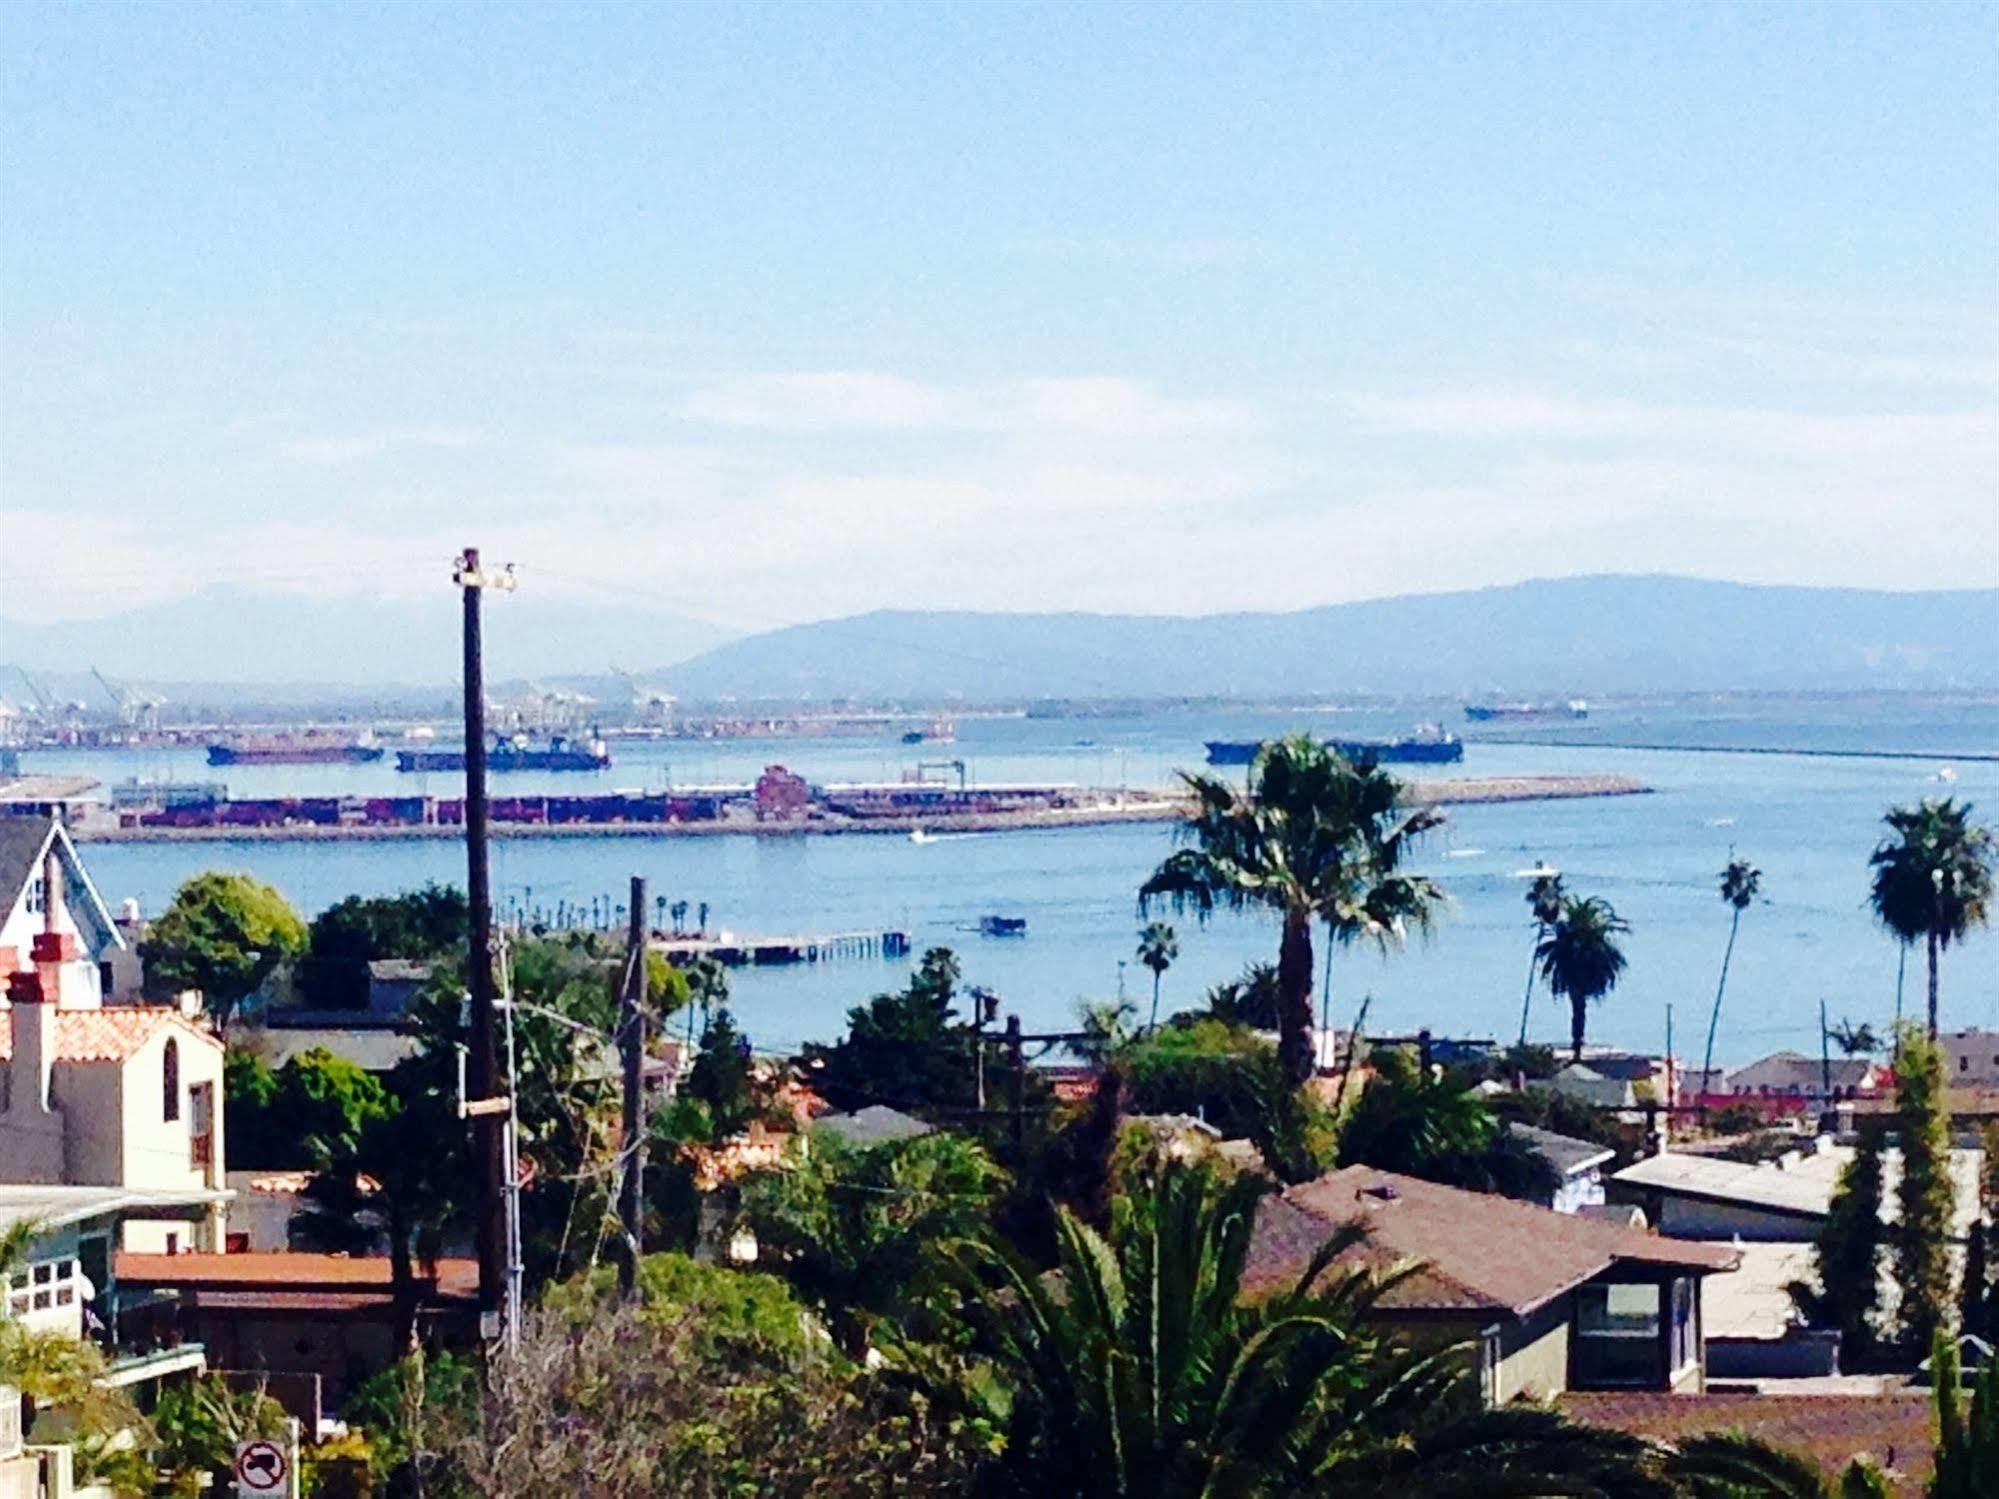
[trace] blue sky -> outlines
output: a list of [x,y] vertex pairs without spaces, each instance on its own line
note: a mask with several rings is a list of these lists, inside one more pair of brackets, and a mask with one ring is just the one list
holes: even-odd
[[356,597],[434,589],[455,546],[479,540],[554,595],[601,591],[747,627],[881,606],[1201,610],[1280,606],[1607,569],[1897,587],[1999,584],[1999,11],[1988,5],[1519,5],[33,6],[0,8],[0,612],[33,619],[96,613],[221,581]]

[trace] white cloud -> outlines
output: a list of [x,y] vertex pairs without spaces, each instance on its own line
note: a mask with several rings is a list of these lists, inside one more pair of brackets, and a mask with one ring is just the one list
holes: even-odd
[[304,466],[338,466],[381,458],[399,450],[418,449],[464,450],[490,442],[490,435],[474,428],[438,425],[389,428],[372,432],[339,436],[305,436],[281,443],[279,453],[290,462]]
[[726,427],[820,432],[846,428],[869,430],[960,430],[985,424],[980,411],[947,390],[900,376],[863,371],[824,371],[751,375],[728,379],[696,389],[681,405],[678,413],[684,420]]

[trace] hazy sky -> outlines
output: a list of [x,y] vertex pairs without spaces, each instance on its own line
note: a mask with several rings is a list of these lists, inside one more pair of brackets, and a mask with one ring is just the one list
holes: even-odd
[[1988,4],[1130,5],[48,5],[12,0],[0,28],[0,612],[30,618],[99,613],[220,581],[357,596],[439,588],[455,546],[477,540],[553,594],[593,589],[747,627],[884,605],[1189,610],[1277,607],[1579,571],[1636,570],[1900,587],[1999,583],[1999,10]]

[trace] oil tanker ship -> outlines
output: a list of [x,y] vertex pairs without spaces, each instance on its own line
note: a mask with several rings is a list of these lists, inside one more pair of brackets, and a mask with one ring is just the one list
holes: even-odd
[[[1425,725],[1411,735],[1390,739],[1326,739],[1326,746],[1351,760],[1368,759],[1378,763],[1455,763],[1463,759],[1463,743],[1457,736],[1432,725]],[[1263,741],[1206,741],[1207,762],[1212,765],[1247,765],[1254,759]]]
[[309,732],[248,737],[211,743],[206,746],[207,763],[211,766],[282,764],[361,764],[379,761],[386,751],[365,736],[356,738]]
[[[597,771],[609,768],[613,760],[603,740],[596,738],[580,742],[555,735],[543,748],[520,739],[498,738],[487,753],[487,768],[492,773],[521,771]],[[396,768],[402,772],[463,771],[467,763],[464,749],[399,750]]]

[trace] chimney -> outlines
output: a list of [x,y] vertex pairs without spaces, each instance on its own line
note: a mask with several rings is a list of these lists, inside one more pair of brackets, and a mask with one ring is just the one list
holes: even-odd
[[68,922],[61,862],[53,840],[43,861],[43,929],[31,939],[31,956],[40,981],[39,989],[42,1002],[50,1006],[58,1005],[63,997],[65,972],[80,957],[80,945]]
[[55,1006],[53,993],[46,992],[42,973],[23,969],[12,974],[8,981],[9,1017],[12,1045],[9,1086],[10,1112],[49,1112],[50,1078],[55,1046]]

